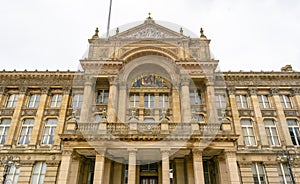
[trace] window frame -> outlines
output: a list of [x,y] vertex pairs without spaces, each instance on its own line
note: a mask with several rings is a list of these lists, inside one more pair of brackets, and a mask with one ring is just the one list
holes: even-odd
[[[272,146],[279,146],[281,145],[280,140],[279,133],[278,135],[278,130],[276,125],[276,121],[273,119],[264,119],[264,124],[265,130],[267,134],[268,141],[271,147]],[[266,121],[268,121],[270,120],[275,124],[273,125],[266,125]],[[272,127],[273,128],[275,128],[276,135],[273,135]],[[277,137],[278,144],[275,144],[274,136],[275,137]],[[269,137],[268,132],[269,131],[270,135]],[[268,128],[268,131],[267,130]]]
[[158,100],[158,104],[159,108],[166,109],[170,108],[169,107],[169,95],[166,93],[159,93],[158,98],[159,98]]
[[[247,146],[257,146],[257,142],[255,133],[254,124],[252,120],[253,119],[244,119],[246,118],[240,120],[241,124],[242,131],[243,135],[244,144]],[[244,126],[242,122],[246,120],[250,120],[249,121],[251,125],[246,125],[245,123]],[[251,130],[252,128],[253,136],[250,135],[249,130],[250,128]],[[244,135],[244,128],[246,129],[247,135]],[[246,144],[246,139],[245,139],[246,137],[249,143],[249,144],[250,145]],[[254,144],[252,144],[252,139],[250,138],[254,138]]]
[[[41,140],[41,144],[44,145],[52,145],[54,142],[54,138],[56,134],[56,130],[58,121],[56,118],[48,118],[45,123],[43,135]],[[50,124],[50,122],[53,123],[53,122],[56,124]],[[49,123],[47,126],[48,121]],[[48,130],[47,132],[45,131]],[[54,120],[56,121],[53,121]]]
[[[252,172],[253,176],[254,184],[268,184],[268,182],[265,169],[263,164],[260,162],[253,162],[252,165]],[[255,181],[255,179],[256,177],[258,182]],[[262,170],[262,173],[260,173],[260,170]],[[261,181],[261,178],[263,178],[263,181]],[[253,170],[254,169],[256,170]]]
[[237,107],[239,109],[246,109],[250,108],[249,100],[248,99],[248,95],[242,94],[239,94],[235,95]]
[[72,102],[71,104],[73,109],[81,109],[83,102],[83,94],[81,93],[75,93],[77,94],[73,94],[72,97]]
[[215,97],[215,101],[217,109],[225,109],[227,106],[227,95],[225,94],[216,94]]
[[[4,118],[0,120],[0,130],[3,130],[1,131],[0,132],[0,145],[4,145],[7,137],[10,126],[11,120],[10,118]],[[9,123],[3,124],[4,119],[5,120],[9,120]]]
[[154,108],[155,98],[155,97],[154,93],[145,93],[144,96],[144,108],[146,108],[150,109]]
[[271,108],[271,105],[270,100],[268,95],[260,94],[262,95],[258,95],[258,99],[259,105],[261,109],[267,109]]
[[[279,173],[278,173],[280,178],[283,180],[279,182],[283,182],[283,184],[288,184],[292,183],[292,177],[288,167],[286,163],[285,164],[283,163],[279,163]],[[289,182],[287,178],[289,177],[289,179],[290,177]],[[286,172],[285,170],[286,168]]]
[[279,95],[281,104],[284,110],[285,109],[292,109],[293,107],[292,99],[291,98],[289,95],[281,94],[283,95]]
[[6,175],[6,180],[8,180],[12,183],[10,184],[16,184],[18,183],[18,179],[20,175],[20,167],[16,168],[15,165],[11,165],[13,166],[9,167],[9,170],[7,176]]
[[52,108],[60,108],[62,100],[62,96],[64,96],[60,93],[55,93],[57,94],[52,94],[50,101],[49,107]]
[[[30,137],[31,137],[34,124],[35,121],[34,118],[27,118],[22,121],[22,125],[20,130],[19,137],[17,144],[18,145],[28,145],[30,142]],[[24,124],[28,119],[28,121],[30,120],[29,124]],[[23,136],[22,134],[24,128],[25,129],[25,133]],[[20,139],[23,138],[22,140]],[[22,141],[21,143],[19,142]]]
[[[296,119],[287,119],[288,128],[291,139],[294,145],[299,146],[300,146],[300,132],[299,121]],[[295,121],[295,125],[291,125],[290,126],[289,121],[293,121],[291,120]],[[291,134],[291,129],[293,133],[293,137]]]
[[107,89],[98,89],[97,92],[96,100],[96,104],[108,104],[109,96],[109,90]]
[[8,108],[15,108],[16,107],[19,96],[19,94],[9,94],[7,100],[5,107]]
[[40,99],[41,95],[39,94],[31,94],[29,98],[29,100],[27,106],[29,108],[38,108],[40,101]]
[[190,104],[193,105],[199,105],[203,104],[203,100],[202,95],[200,90],[196,89],[190,89],[189,92]]
[[[33,168],[31,176],[31,182],[29,183],[34,184],[42,184],[44,183],[47,169],[47,165],[46,162],[36,162]],[[32,182],[37,181],[38,181],[38,183],[34,183]],[[36,174],[36,168],[38,172]],[[35,180],[35,177],[37,177],[37,179]],[[35,167],[40,167],[38,168]]]
[[138,93],[131,93],[129,96],[129,108],[139,108],[140,104],[140,94]]

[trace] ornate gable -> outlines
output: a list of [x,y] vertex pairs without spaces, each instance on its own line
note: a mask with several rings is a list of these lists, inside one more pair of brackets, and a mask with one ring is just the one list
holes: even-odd
[[140,25],[123,32],[121,32],[114,36],[112,37],[116,37],[120,39],[147,39],[145,40],[152,39],[178,39],[187,38],[187,37],[180,33],[167,28],[155,23],[150,16],[144,23]]

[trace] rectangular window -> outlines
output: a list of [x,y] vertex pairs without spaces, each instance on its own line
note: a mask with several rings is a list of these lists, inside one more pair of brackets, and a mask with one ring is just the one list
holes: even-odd
[[39,162],[35,163],[32,174],[31,183],[32,184],[43,184],[44,182],[46,171],[46,163],[44,162]]
[[31,136],[34,123],[34,119],[25,119],[23,122],[18,143],[18,145],[25,145],[29,144],[30,140],[30,136]]
[[50,107],[53,108],[59,108],[61,104],[62,98],[62,94],[53,94],[51,98]]
[[258,95],[259,104],[261,109],[270,108],[270,106],[269,99],[267,95]]
[[282,106],[284,109],[288,109],[292,108],[292,105],[290,97],[287,95],[280,95],[280,98]]
[[244,144],[248,146],[255,146],[256,144],[256,140],[254,132],[253,123],[251,120],[252,119],[242,119],[241,122],[242,129],[244,141]]
[[7,108],[15,108],[17,103],[18,97],[20,95],[16,94],[12,94],[10,95],[9,95],[6,105]]
[[279,165],[279,169],[280,183],[283,184],[291,184],[293,183],[292,180],[291,174],[288,167],[286,163],[280,163]]
[[215,96],[215,101],[217,109],[225,109],[226,107],[226,98],[225,94],[220,94]]
[[130,108],[138,108],[140,105],[140,98],[139,94],[131,94],[130,97]]
[[94,169],[95,165],[93,164],[96,162],[91,162],[89,166],[88,176],[88,180],[87,184],[93,184],[94,174]]
[[270,145],[274,146],[278,146],[280,145],[279,138],[277,130],[275,123],[276,122],[272,119],[265,119],[264,121],[265,129],[267,134],[268,140]]
[[297,120],[293,119],[288,119],[287,122],[289,131],[291,138],[292,141],[294,145],[298,145],[299,147],[300,143],[300,138],[299,123]]
[[9,169],[8,175],[7,175],[6,179],[6,183],[15,184],[19,183],[18,182],[18,178],[20,174],[20,167],[16,168],[18,167],[15,167],[15,165],[12,165]]
[[154,106],[154,94],[145,94],[144,97],[144,108],[153,108]]
[[190,92],[190,103],[191,105],[195,105],[202,104],[202,100],[200,91],[196,89],[191,89]]
[[10,127],[11,119],[3,119],[1,120],[0,121],[0,145],[4,145],[4,143],[5,143],[9,128]]
[[159,94],[159,107],[163,109],[168,109],[169,105],[169,99],[167,94]]
[[106,104],[108,103],[109,91],[107,90],[98,90],[96,102],[98,104]]
[[47,119],[44,130],[44,132],[42,140],[42,144],[46,145],[50,145],[53,144],[54,140],[54,138],[56,130],[57,123],[57,119]]
[[40,100],[40,95],[38,94],[34,94],[30,95],[29,103],[28,104],[28,108],[38,108],[38,107]]
[[238,108],[238,109],[242,109],[249,108],[247,97],[246,95],[236,95],[236,100]]
[[75,109],[80,109],[82,105],[83,99],[83,95],[81,94],[75,94],[74,96],[73,94],[72,101],[72,108]]
[[262,163],[253,163],[252,166],[252,171],[254,180],[254,184],[267,184],[267,181],[264,167]]

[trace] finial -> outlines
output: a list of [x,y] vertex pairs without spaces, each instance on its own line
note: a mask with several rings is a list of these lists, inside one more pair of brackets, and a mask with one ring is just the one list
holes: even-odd
[[116,34],[117,36],[119,32],[119,28],[117,28],[116,30]]
[[181,27],[180,29],[180,33],[183,34],[183,28]]
[[149,11],[148,15],[148,19],[152,19],[151,14]]
[[200,35],[201,33],[200,38],[205,38],[206,40],[206,36],[204,34],[203,28],[200,29]]
[[99,32],[98,26],[95,31],[95,33],[92,37],[92,38],[88,40],[89,42],[90,43],[91,43],[95,40],[99,38],[98,34]]
[[98,36],[99,31],[98,26],[95,31],[95,35],[93,36]]

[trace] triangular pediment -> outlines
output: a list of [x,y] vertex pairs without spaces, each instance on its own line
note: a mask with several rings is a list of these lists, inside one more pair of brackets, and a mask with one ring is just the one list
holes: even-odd
[[176,32],[170,29],[155,23],[152,19],[152,21],[146,20],[144,23],[132,28],[125,31],[121,32],[114,36],[112,36],[121,39],[143,40],[156,39],[175,39],[188,38],[188,37],[178,32]]

